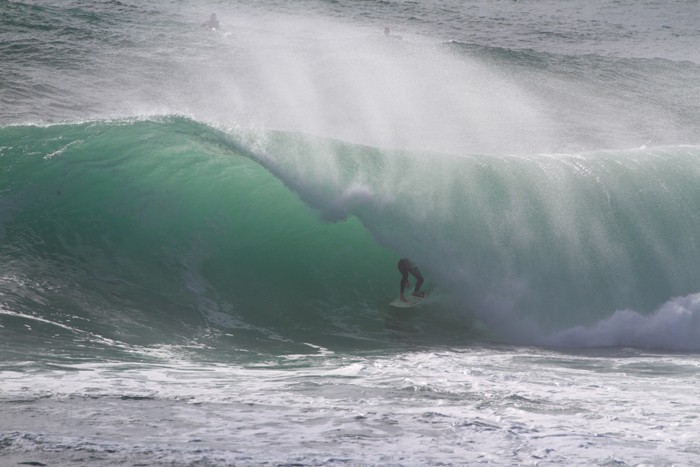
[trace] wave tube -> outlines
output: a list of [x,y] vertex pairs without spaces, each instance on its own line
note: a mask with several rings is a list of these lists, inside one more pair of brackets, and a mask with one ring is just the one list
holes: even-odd
[[148,343],[217,328],[252,341],[333,343],[387,338],[387,306],[398,288],[397,258],[409,255],[433,282],[433,301],[415,324],[434,343],[473,338],[474,319],[488,324],[490,336],[513,342],[548,343],[550,337],[576,327],[591,327],[624,309],[647,315],[677,297],[689,296],[698,290],[698,228],[698,147],[688,146],[578,154],[515,156],[456,156],[383,150],[291,133],[235,136],[180,117],[147,121],[113,121],[43,127],[7,127],[1,131],[3,193],[0,199],[0,254],[6,267],[0,282],[3,309],[114,339]]

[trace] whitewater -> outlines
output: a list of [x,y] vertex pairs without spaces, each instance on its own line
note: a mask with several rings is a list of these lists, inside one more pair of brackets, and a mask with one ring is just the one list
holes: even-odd
[[[581,4],[562,0],[384,1],[26,1],[0,1],[0,465],[211,465],[695,465],[700,457],[698,368],[700,363],[700,37],[696,0],[602,1]],[[424,273],[428,298],[418,307],[400,311],[387,305],[399,294],[398,259],[408,256]],[[214,12],[219,24],[204,24]]]

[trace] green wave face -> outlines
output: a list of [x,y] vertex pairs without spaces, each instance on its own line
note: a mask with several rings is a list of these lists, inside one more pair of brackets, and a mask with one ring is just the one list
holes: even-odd
[[169,340],[167,335],[210,326],[281,338],[367,327],[367,313],[386,302],[398,284],[393,255],[375,243],[357,220],[334,224],[325,223],[259,163],[237,152],[218,132],[186,120],[176,119],[163,122],[95,123],[47,127],[13,127],[2,129],[2,212],[0,257],[7,268],[2,281],[4,307],[59,323],[77,322],[79,328],[105,336],[136,341]]
[[[475,321],[487,323],[490,336],[511,340],[534,340],[543,333],[596,322],[623,308],[649,313],[674,297],[696,292],[700,285],[700,250],[695,239],[700,227],[699,148],[683,147],[576,155],[536,156],[454,156],[381,150],[287,133],[235,136],[181,117],[146,121],[110,121],[43,127],[19,126],[0,129],[0,260],[4,266],[0,281],[3,332],[18,331],[29,322],[45,334],[83,336],[136,344],[218,338],[241,349],[307,345],[341,346],[370,341],[384,345],[407,332],[412,342],[468,341],[475,338]],[[395,263],[400,256],[410,256],[428,276],[432,302],[416,313],[398,316],[386,306],[397,294],[399,276]]]

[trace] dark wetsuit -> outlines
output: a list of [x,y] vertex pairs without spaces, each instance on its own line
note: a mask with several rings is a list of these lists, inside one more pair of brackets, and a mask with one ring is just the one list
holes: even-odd
[[407,284],[408,284],[408,278],[409,272],[416,280],[416,284],[414,288],[414,293],[419,292],[422,285],[424,281],[423,277],[417,266],[414,265],[410,260],[406,258],[402,258],[398,263],[398,268],[402,276],[400,287],[401,294],[403,295]]

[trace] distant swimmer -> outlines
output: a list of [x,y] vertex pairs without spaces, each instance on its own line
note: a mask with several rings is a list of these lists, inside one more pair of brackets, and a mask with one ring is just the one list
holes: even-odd
[[412,295],[419,297],[425,297],[425,293],[420,291],[420,289],[424,281],[424,279],[419,269],[407,258],[402,258],[398,263],[398,268],[402,276],[400,284],[400,300],[405,303],[407,300],[404,293],[406,288],[409,283],[409,273],[417,280]]
[[220,24],[215,13],[212,13],[209,19],[209,20],[202,24],[202,27],[215,30],[220,28]]
[[385,37],[397,40],[401,40],[402,38],[403,37],[399,35],[391,34],[390,28],[386,27],[384,29],[384,35]]

